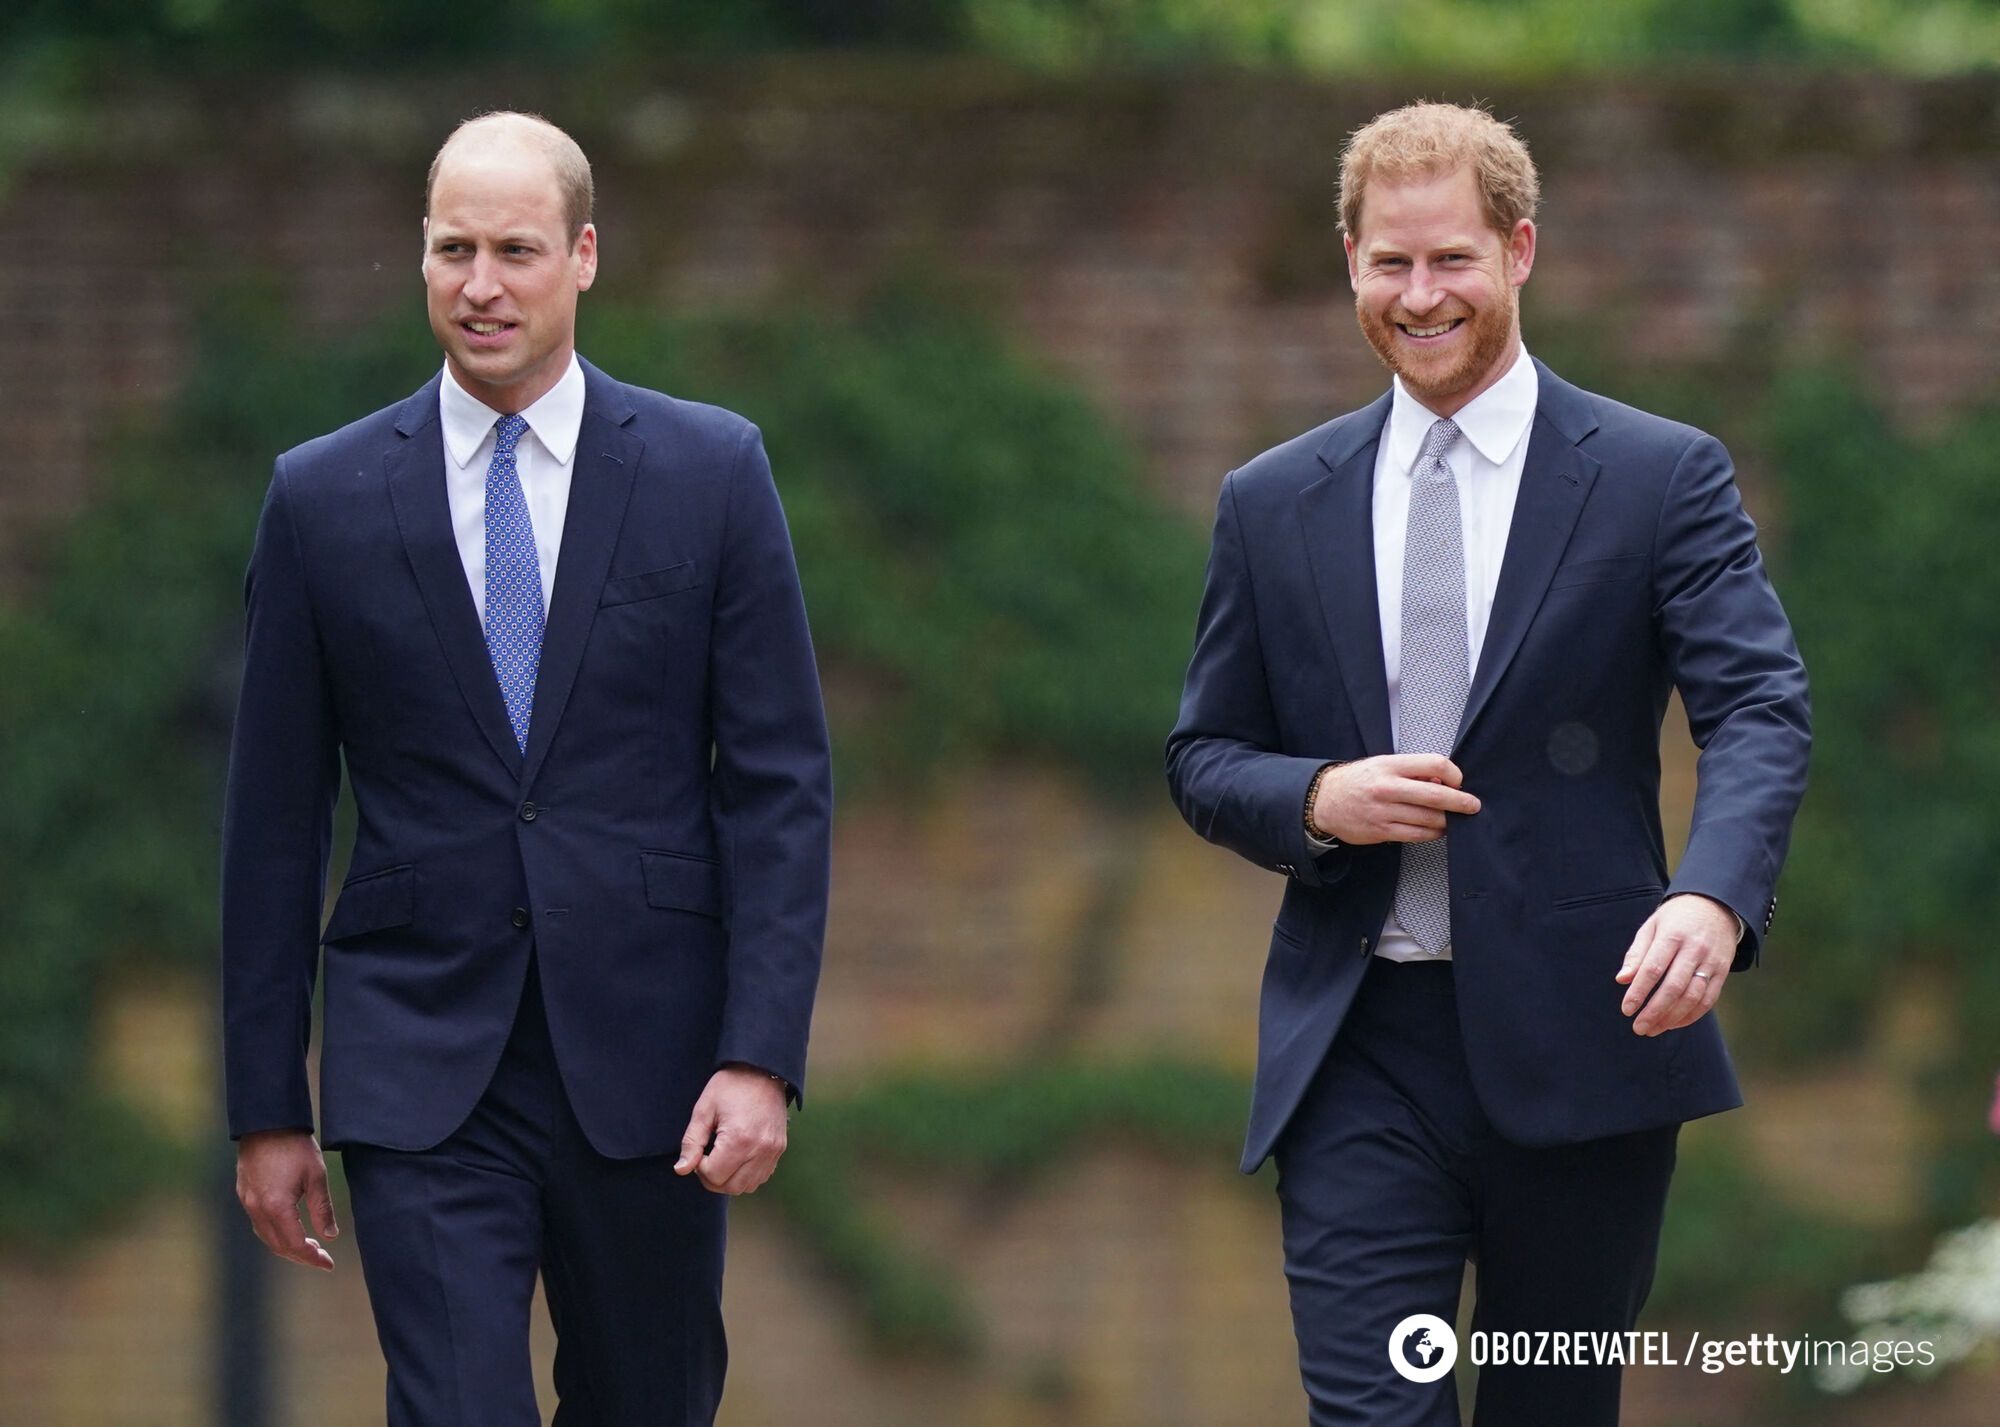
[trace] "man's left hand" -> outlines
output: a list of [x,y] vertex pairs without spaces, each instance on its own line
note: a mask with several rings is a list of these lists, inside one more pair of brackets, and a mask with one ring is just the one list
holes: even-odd
[[698,1173],[706,1189],[735,1196],[752,1192],[769,1178],[788,1143],[785,1084],[756,1069],[732,1065],[716,1070],[697,1102],[683,1139],[676,1174]]
[[1683,894],[1667,899],[1639,929],[1614,980],[1628,987],[1620,1009],[1628,1017],[1638,1014],[1632,1025],[1636,1034],[1651,1036],[1690,1025],[1715,1006],[1735,956],[1738,934],[1737,916],[1722,904],[1700,894]]

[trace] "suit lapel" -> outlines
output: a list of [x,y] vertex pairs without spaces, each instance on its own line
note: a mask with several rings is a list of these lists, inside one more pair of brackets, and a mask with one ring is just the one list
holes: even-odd
[[521,782],[523,789],[530,787],[546,757],[575,680],[625,514],[645,442],[627,428],[635,413],[619,385],[585,362],[586,403],[578,440],[555,580],[545,629]]
[[1462,745],[1518,650],[1541,603],[1600,468],[1577,446],[1597,426],[1584,393],[1557,378],[1537,359],[1538,387],[1536,414],[1479,663],[1473,675],[1455,747]]
[[1367,753],[1378,754],[1393,752],[1377,595],[1373,523],[1373,478],[1377,447],[1391,404],[1387,393],[1346,419],[1330,435],[1317,454],[1330,473],[1302,490],[1299,508],[1308,559],[1325,627]]
[[384,456],[391,500],[401,536],[420,591],[455,680],[483,735],[509,770],[518,776],[522,762],[478,619],[454,533],[445,482],[442,434],[438,414],[438,377],[405,403],[395,422],[400,439]]

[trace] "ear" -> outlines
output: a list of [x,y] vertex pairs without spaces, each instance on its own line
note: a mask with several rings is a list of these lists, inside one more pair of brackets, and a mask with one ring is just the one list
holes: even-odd
[[1510,265],[1510,277],[1514,287],[1524,286],[1530,275],[1534,261],[1536,245],[1536,229],[1531,219],[1519,219],[1507,240],[1507,249]]
[[428,254],[428,218],[426,215],[421,221],[420,262],[420,272],[427,268]]
[[577,259],[577,288],[579,292],[587,291],[593,284],[598,263],[597,237],[594,224],[586,223],[577,240],[575,251]]
[[1359,280],[1355,243],[1352,234],[1343,233],[1342,240],[1349,276],[1351,290],[1358,292]]

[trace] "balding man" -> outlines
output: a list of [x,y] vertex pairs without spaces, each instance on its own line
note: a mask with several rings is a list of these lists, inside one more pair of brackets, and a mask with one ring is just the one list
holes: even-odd
[[[227,792],[222,909],[227,1093],[240,1196],[260,1238],[281,1257],[329,1270],[336,1227],[314,1128],[306,1065],[314,982],[325,950],[320,1123],[327,1147],[341,1149],[388,1377],[390,1427],[506,1427],[540,1422],[528,1357],[528,1314],[539,1271],[557,1332],[558,1422],[589,1427],[711,1423],[727,1360],[720,1311],[725,1197],[757,1189],[785,1148],[787,1100],[801,1089],[825,915],[831,795],[825,722],[793,555],[758,429],[735,414],[623,385],[575,356],[575,310],[598,265],[589,164],[569,136],[535,116],[496,113],[460,126],[430,169],[422,273],[444,370],[411,397],[278,458],[247,576],[248,640]],[[343,763],[359,816],[348,877],[322,929],[333,808]]]

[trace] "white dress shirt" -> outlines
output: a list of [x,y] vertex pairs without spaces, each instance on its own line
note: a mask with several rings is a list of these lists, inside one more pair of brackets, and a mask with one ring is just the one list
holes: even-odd
[[[516,466],[534,533],[546,612],[553,589],[585,399],[585,379],[575,354],[557,384],[521,413],[529,428],[516,446]],[[448,503],[456,542],[477,613],[483,628],[485,591],[485,485],[497,438],[495,427],[501,416],[458,384],[447,365],[440,386],[440,413]]]
[[[1457,481],[1465,546],[1468,649],[1468,672],[1477,670],[1510,529],[1538,396],[1537,372],[1524,346],[1505,375],[1451,417],[1462,434],[1444,453]],[[1373,530],[1378,606],[1392,736],[1400,738],[1401,630],[1404,550],[1415,463],[1436,417],[1395,379],[1391,408],[1377,451],[1373,491]],[[1397,921],[1392,905],[1375,953],[1393,960],[1434,960]],[[1449,945],[1435,955],[1449,958]]]

